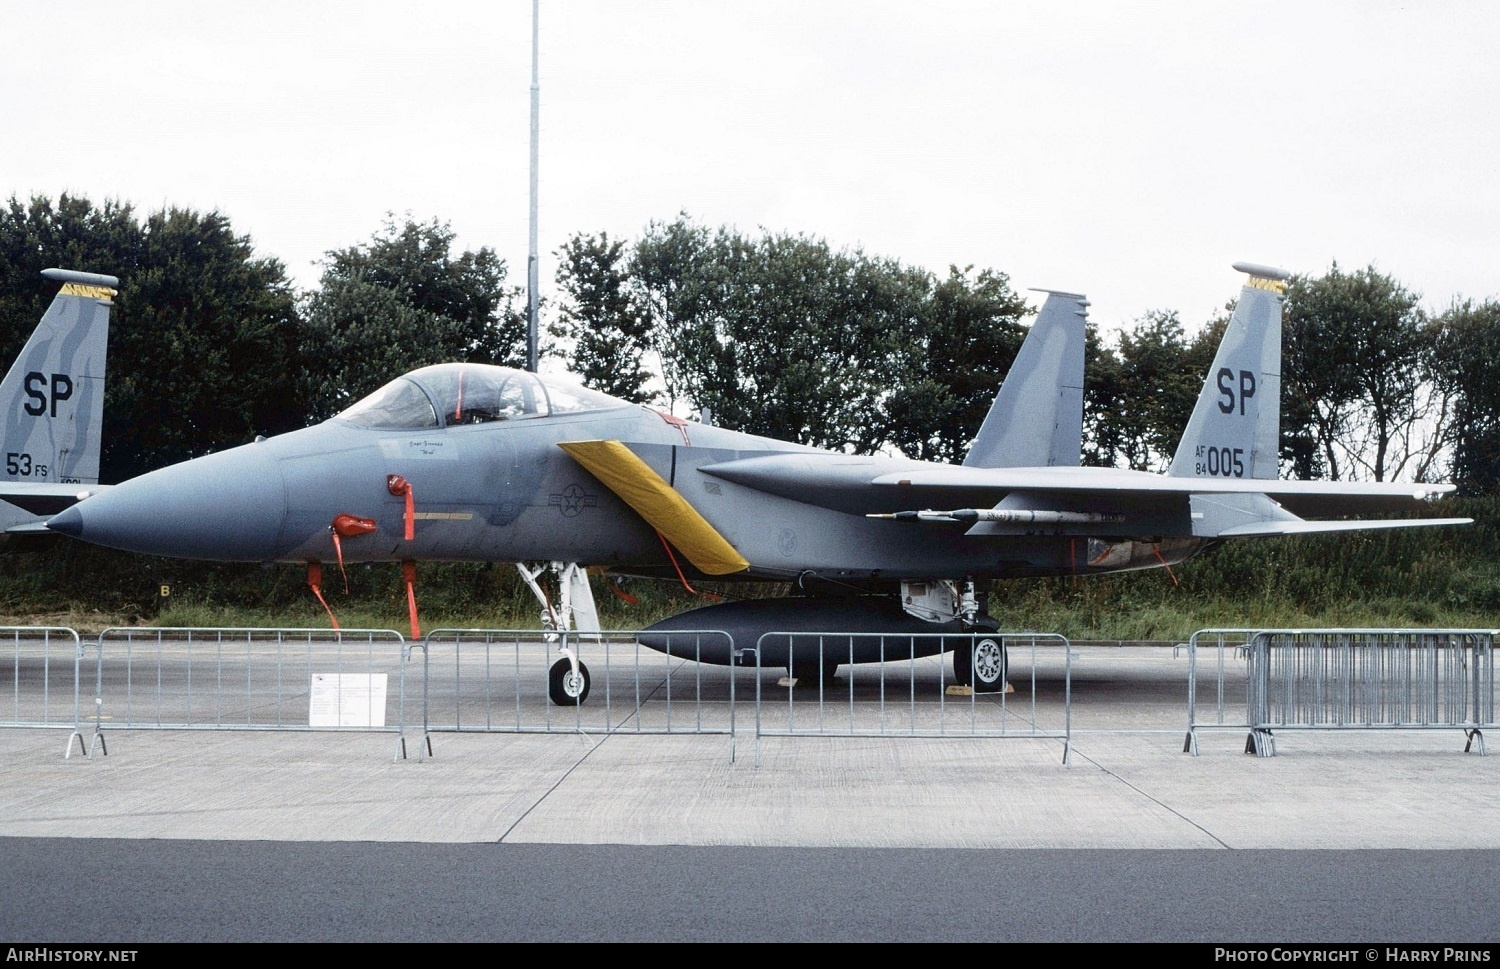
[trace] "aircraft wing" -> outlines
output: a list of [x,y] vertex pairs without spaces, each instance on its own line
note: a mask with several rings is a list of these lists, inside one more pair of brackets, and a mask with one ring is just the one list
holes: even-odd
[[898,472],[875,478],[874,487],[897,490],[904,487],[927,494],[966,493],[987,489],[1005,495],[994,509],[1047,510],[1050,504],[1065,512],[1080,509],[1114,510],[1123,526],[1135,518],[1143,522],[1171,521],[1186,509],[1193,536],[1214,538],[1302,534],[1320,532],[1468,524],[1471,518],[1442,518],[1306,520],[1303,515],[1349,516],[1415,511],[1426,501],[1454,490],[1455,485],[1370,482],[1292,481],[1277,479],[1173,477],[1107,469],[1021,469],[1019,474],[950,475],[946,472],[969,469],[932,468],[916,474]]
[[[972,535],[1035,532],[1037,525],[1069,525],[1076,533],[1173,534],[1220,537],[1467,523],[1468,519],[1415,518],[1402,520],[1306,521],[1301,515],[1363,515],[1418,510],[1424,500],[1453,491],[1450,484],[1364,483],[1238,478],[1187,478],[1113,469],[1068,467],[1028,468],[988,468],[936,465],[890,458],[782,453],[703,465],[700,472],[762,491],[850,513],[939,522],[973,521]],[[931,509],[976,510],[990,515],[952,517]]]
[[1337,499],[1342,498],[1357,503],[1363,499],[1390,500],[1420,500],[1448,493],[1456,487],[1451,484],[1432,484],[1320,481],[1237,478],[1186,478],[1115,469],[1089,468],[976,469],[959,467],[931,466],[915,471],[897,471],[877,476],[870,484],[877,486],[907,486],[934,491],[981,488],[1003,491],[1037,489],[1051,491],[1107,494],[1120,492],[1172,494],[1214,493],[1219,494],[1261,493],[1294,501],[1299,497]]
[[707,464],[698,469],[704,473],[760,490],[841,510],[869,511],[871,503],[889,505],[891,497],[881,492],[890,488],[944,502],[957,495],[1002,496],[1013,491],[1059,492],[1074,495],[1120,496],[1260,493],[1294,505],[1309,513],[1362,513],[1410,508],[1410,502],[1452,492],[1453,484],[1367,483],[1236,478],[1184,478],[1124,470],[1086,467],[992,468],[942,465],[892,458],[785,452]]

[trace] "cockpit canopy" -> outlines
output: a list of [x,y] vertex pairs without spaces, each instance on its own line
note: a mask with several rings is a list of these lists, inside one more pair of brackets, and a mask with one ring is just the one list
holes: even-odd
[[361,427],[388,429],[422,429],[513,420],[631,406],[626,402],[553,375],[540,375],[510,368],[482,364],[450,363],[421,368],[396,379],[340,413],[337,417]]

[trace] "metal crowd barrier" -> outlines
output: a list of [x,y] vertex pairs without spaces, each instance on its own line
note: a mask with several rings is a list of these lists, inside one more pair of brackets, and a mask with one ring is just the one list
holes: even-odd
[[[419,722],[424,755],[431,753],[431,733],[475,731],[726,735],[734,759],[737,702],[753,701],[755,740],[765,736],[1018,737],[1061,739],[1068,764],[1073,733],[1071,647],[1064,637],[1045,633],[901,634],[778,632],[761,637],[754,647],[733,651],[725,631],[651,633],[656,650],[642,646],[637,632],[559,633],[536,630],[437,630],[413,644],[392,630],[112,628],[88,643],[62,627],[0,627],[0,685],[10,701],[0,726],[69,728],[68,757],[76,739],[86,755],[103,750],[107,729],[373,730],[399,733],[398,758],[406,755],[406,733]],[[1468,738],[1464,750],[1485,754],[1483,730],[1495,724],[1494,630],[1262,630],[1200,629],[1189,641],[1187,752],[1196,754],[1199,729],[1244,729],[1247,752],[1273,756],[1275,731],[1311,729],[1460,729]],[[957,687],[946,658],[954,648],[973,649],[988,639],[1004,646],[1009,691],[984,694]],[[818,681],[766,695],[767,678],[788,664],[816,671]],[[588,698],[558,696],[560,675],[582,673],[575,660],[588,669]],[[849,664],[850,649],[871,644],[886,662]]]
[[[770,665],[768,645],[788,654],[788,661],[820,670],[839,663],[832,683],[818,672],[819,683],[787,689],[785,699],[765,699],[760,675],[756,678],[756,736],[921,737],[968,737],[1052,739],[1063,741],[1063,764],[1069,764],[1071,747],[1071,650],[1065,636],[1045,633],[899,634],[779,631],[761,636],[755,650],[756,669]],[[975,650],[997,641],[1006,654],[1006,690],[991,693],[977,692],[956,682],[947,662],[948,652],[912,657],[936,649],[940,640],[945,648]],[[890,658],[882,662],[851,664],[846,661],[857,643]]]
[[0,627],[0,656],[10,653],[0,672],[0,684],[7,694],[8,710],[0,725],[33,728],[66,728],[70,730],[67,753],[71,754],[74,739],[81,741],[82,706],[81,651],[78,632],[66,627]]
[[[115,627],[105,630],[82,651],[93,658],[96,689],[93,741],[107,754],[103,736],[106,729],[192,729],[376,731],[401,733],[404,699],[405,639],[393,630]],[[404,756],[404,735],[396,755]]]
[[[17,627],[0,631],[11,643],[10,725],[67,727],[86,755],[107,751],[108,729],[369,730],[399,733],[398,757],[406,756],[406,736],[420,721],[422,756],[430,755],[433,732],[689,733],[727,735],[734,760],[737,702],[755,702],[755,736],[798,735],[1055,738],[1064,741],[1064,764],[1069,761],[1071,729],[1071,652],[1064,637],[1033,632],[940,637],[949,650],[993,640],[1007,651],[1010,692],[987,694],[956,688],[945,654],[911,659],[912,642],[939,634],[873,637],[892,644],[892,660],[879,664],[839,665],[839,678],[767,697],[762,648],[732,651],[728,634],[717,630],[652,633],[656,649],[641,646],[636,632],[558,633],[536,630],[436,630],[415,644],[390,630],[114,627],[85,643],[69,629]],[[588,698],[555,703],[559,660],[568,671],[576,658],[589,672]],[[807,649],[820,670],[829,636],[850,644],[850,634],[782,633],[794,655]],[[699,662],[706,654],[721,660],[733,654],[735,666]],[[1040,685],[1037,670],[1048,662],[1057,668]],[[82,729],[92,721],[87,744]]]
[[1250,680],[1249,716],[1253,726],[1246,748],[1261,756],[1275,756],[1273,729],[1385,728],[1418,729],[1461,729],[1467,737],[1465,752],[1476,747],[1484,755],[1483,728],[1494,724],[1493,630],[1415,630],[1333,629],[1297,631],[1262,631],[1252,639],[1249,650]]
[[1198,730],[1203,729],[1235,728],[1249,731],[1251,727],[1248,711],[1249,679],[1247,655],[1250,640],[1260,630],[1248,628],[1216,628],[1196,631],[1186,645],[1188,656],[1188,725],[1183,751],[1198,756]]
[[[671,653],[642,646],[635,631],[561,632],[530,630],[437,629],[412,648],[422,650],[421,748],[430,754],[433,732],[720,734],[730,736],[732,759],[737,683],[750,672],[696,661],[707,652],[727,652],[731,639],[724,631],[706,630],[650,634]],[[576,658],[587,672],[589,686],[586,700],[562,695],[554,702],[558,664],[570,664]]]
[[[1321,629],[1317,630],[1204,630],[1194,635],[1190,647],[1189,728],[1184,751],[1197,754],[1196,730],[1207,727],[1239,727],[1247,730],[1246,753],[1275,756],[1274,730],[1328,729],[1459,729],[1466,735],[1465,750],[1485,754],[1483,729],[1495,724],[1494,630]],[[1204,645],[1213,650],[1217,704],[1206,714],[1197,699],[1199,649]],[[1234,691],[1243,696],[1243,720],[1233,716],[1225,699]],[[1231,650],[1243,658],[1242,668],[1230,669],[1224,658]]]

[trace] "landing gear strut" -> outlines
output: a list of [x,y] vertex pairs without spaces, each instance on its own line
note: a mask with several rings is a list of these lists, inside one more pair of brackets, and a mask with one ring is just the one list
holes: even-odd
[[1008,660],[1002,637],[994,633],[997,624],[984,612],[980,596],[971,576],[959,580],[945,580],[938,582],[902,582],[902,607],[907,614],[927,622],[951,625],[956,621],[964,634],[963,638],[944,639],[943,648],[952,652],[956,686],[971,688],[974,693],[1005,692]]
[[[975,693],[1003,692],[1005,688],[1008,657],[1001,640],[996,637],[984,636],[959,647],[954,654],[955,676],[959,684],[971,687]],[[961,584],[958,607],[959,616],[965,627],[977,631],[979,612],[973,579],[966,577]]]
[[[559,706],[579,706],[587,699],[590,685],[589,672],[569,644],[584,641],[601,642],[599,622],[586,571],[576,563],[550,562],[533,567],[519,561],[516,566],[521,576],[543,607],[541,618],[546,641],[557,644],[563,657],[549,668],[548,691],[551,702]],[[560,600],[555,606],[536,580],[549,567],[557,577]]]

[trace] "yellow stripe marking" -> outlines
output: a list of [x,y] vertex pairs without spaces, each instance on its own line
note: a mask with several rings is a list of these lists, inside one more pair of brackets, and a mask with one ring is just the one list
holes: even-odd
[[750,563],[673,488],[620,441],[560,442],[560,447],[659,531],[702,572],[709,575],[726,575],[747,569]]
[[1251,276],[1246,284],[1252,287],[1270,291],[1279,294],[1284,294],[1287,287],[1287,281],[1263,277]]
[[468,521],[474,519],[474,513],[470,512],[415,512],[413,518],[419,520],[451,520]]
[[60,291],[60,295],[75,296],[108,300],[112,299],[116,293],[114,289],[104,286],[99,286],[68,282],[63,285]]

